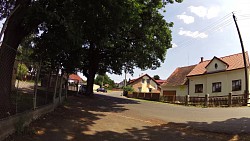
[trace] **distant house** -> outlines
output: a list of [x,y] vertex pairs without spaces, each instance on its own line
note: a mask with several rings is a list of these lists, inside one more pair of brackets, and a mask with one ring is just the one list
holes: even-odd
[[125,81],[124,80],[117,84],[117,87],[120,88],[124,87],[125,83],[124,84]]
[[79,76],[76,74],[70,74],[69,77],[69,81],[68,79],[69,83],[73,83],[77,84],[78,82],[78,84],[83,82],[83,81],[80,76]]
[[194,65],[190,66],[180,67],[176,69],[175,70],[161,86],[161,95],[166,96],[170,96],[172,97],[171,101],[175,100],[176,96],[184,96],[188,94],[188,80],[186,76],[191,72],[196,65]]
[[[162,90],[161,91],[161,95],[168,95],[183,96],[187,95],[194,96],[205,96],[207,93],[211,96],[219,96],[226,95],[231,92],[234,94],[244,94],[245,86],[245,79],[244,68],[243,53],[238,53],[240,54],[235,54],[223,57],[217,58],[219,57],[214,57],[213,59],[204,61],[202,56],[200,63],[196,65],[184,67],[177,68],[168,78],[161,86]],[[249,59],[247,51],[246,53],[248,73],[248,80],[249,78]]]
[[128,85],[132,86],[135,92],[150,92],[157,93],[159,92],[160,94],[160,84],[158,83],[152,78],[147,74],[145,74],[139,77],[140,78],[134,79],[129,81]]

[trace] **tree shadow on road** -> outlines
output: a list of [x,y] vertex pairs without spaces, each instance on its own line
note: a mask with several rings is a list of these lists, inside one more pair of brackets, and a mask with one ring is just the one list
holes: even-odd
[[[32,123],[30,127],[34,130],[35,134],[10,138],[13,140],[20,141],[52,141],[56,140],[61,141],[90,141],[88,140],[97,141],[136,141],[141,140],[164,141],[230,141],[249,140],[247,133],[250,133],[250,118],[229,119],[224,121],[215,121],[211,123],[190,121],[190,122],[181,124],[179,123],[166,123],[164,122],[158,123],[142,121],[134,121],[135,124],[138,123],[143,126],[124,126],[124,130],[115,131],[113,127],[110,127],[104,123],[100,124],[97,122],[104,119],[108,116],[112,117],[114,115],[109,115],[106,113],[114,113],[118,115],[127,111],[124,104],[139,104],[139,102],[127,99],[119,98],[114,98],[110,99],[104,96],[98,96],[94,98],[76,97],[70,97],[66,103],[58,108],[53,112]],[[242,132],[233,132],[226,134],[217,131],[227,130],[228,127],[228,130],[233,128],[236,130]],[[96,126],[103,130],[96,130],[91,127]],[[132,121],[135,119],[128,119],[124,118],[124,120],[128,120]],[[115,121],[115,117],[110,119]],[[218,129],[216,130],[206,130],[208,129]],[[119,125],[122,126],[123,122]]]

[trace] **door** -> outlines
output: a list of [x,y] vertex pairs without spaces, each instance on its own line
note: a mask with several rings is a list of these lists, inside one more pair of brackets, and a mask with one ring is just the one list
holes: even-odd
[[163,96],[165,101],[172,102],[174,102],[176,98],[176,91],[172,90],[170,91],[163,91]]

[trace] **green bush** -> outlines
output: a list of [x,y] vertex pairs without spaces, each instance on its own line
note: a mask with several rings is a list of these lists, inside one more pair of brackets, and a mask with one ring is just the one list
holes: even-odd
[[128,86],[123,87],[123,90],[129,92],[127,91],[133,92],[134,91],[133,86],[132,88],[129,84]]
[[26,65],[24,64],[20,64],[19,62],[17,70],[17,79],[22,80],[24,79],[28,72],[28,69]]

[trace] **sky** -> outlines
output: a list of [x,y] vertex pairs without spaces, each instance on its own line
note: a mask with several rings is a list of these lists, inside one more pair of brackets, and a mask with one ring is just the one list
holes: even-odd
[[[167,22],[174,22],[174,26],[171,28],[172,32],[172,48],[167,50],[165,60],[158,69],[142,71],[139,69],[135,69],[133,76],[127,73],[127,79],[131,79],[138,78],[142,74],[146,73],[153,77],[155,75],[159,75],[161,79],[166,80],[169,75],[178,67],[188,66],[199,63],[202,56],[206,60],[211,60],[214,56],[219,57],[240,53],[242,52],[239,38],[232,14],[234,11],[241,34],[245,50],[249,52],[250,48],[250,27],[250,10],[248,10],[250,6],[250,0],[202,0],[185,0],[181,3],[168,4],[164,9],[166,12],[162,14]],[[121,75],[108,74],[110,78],[116,82],[121,82],[125,78],[125,74]]]
[[[201,57],[204,57],[204,60],[211,60],[214,56],[221,57],[242,52],[238,34],[232,16],[232,12],[234,12],[237,19],[243,42],[246,51],[250,51],[250,30],[250,10],[248,10],[250,6],[250,0],[185,0],[181,3],[168,4],[164,9],[166,12],[162,13],[166,22],[174,22],[174,26],[171,28],[172,32],[172,41],[173,47],[167,50],[165,60],[158,69],[142,71],[139,69],[135,69],[133,76],[127,73],[127,79],[131,79],[138,78],[142,74],[146,73],[153,77],[155,75],[159,75],[161,79],[166,80],[169,75],[178,67],[182,67],[199,63]],[[121,75],[108,74],[109,77],[116,82],[121,82],[125,77],[124,73]],[[0,21],[0,30],[2,25]]]

